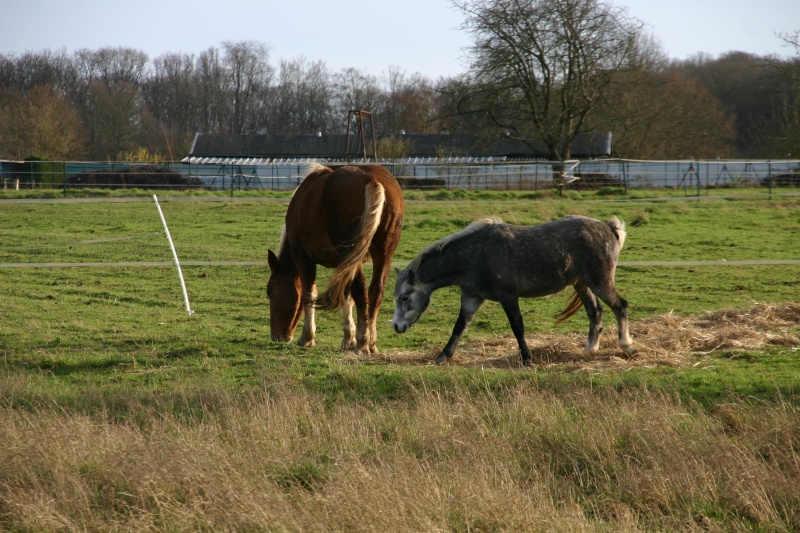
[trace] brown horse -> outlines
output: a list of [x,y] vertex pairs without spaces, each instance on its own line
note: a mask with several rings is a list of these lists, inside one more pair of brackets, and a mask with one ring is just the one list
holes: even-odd
[[[297,188],[290,202],[277,255],[270,250],[267,255],[270,271],[267,292],[270,302],[270,325],[272,341],[290,342],[303,312],[306,316],[299,345],[312,347],[315,342],[315,307],[328,310],[342,309],[344,315],[342,349],[352,349],[361,354],[375,353],[377,339],[376,322],[383,299],[384,287],[400,237],[404,211],[404,202],[401,189],[396,179],[385,169],[375,165],[341,167],[335,170],[321,165],[315,165]],[[317,298],[316,265],[335,269],[325,292]],[[373,276],[368,289],[361,265],[371,258],[373,265]],[[356,307],[357,327],[352,318],[353,303]]]

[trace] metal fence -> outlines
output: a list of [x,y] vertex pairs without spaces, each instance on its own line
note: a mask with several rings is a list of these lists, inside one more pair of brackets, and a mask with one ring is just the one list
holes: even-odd
[[[397,177],[406,188],[433,189],[542,190],[564,185],[567,189],[598,189],[602,188],[637,189],[683,189],[689,194],[699,194],[703,190],[726,188],[800,188],[800,160],[711,160],[649,161],[610,159],[566,162],[563,175],[560,164],[547,161],[476,160],[468,158],[437,158],[433,159],[398,159],[378,161]],[[221,158],[211,164],[174,163],[168,164],[89,162],[0,162],[0,177],[3,189],[61,189],[66,193],[71,189],[94,188],[177,190],[195,189],[218,190],[292,190],[299,184],[313,160],[287,160],[255,164],[240,160]],[[324,164],[338,165],[343,163],[320,161]]]

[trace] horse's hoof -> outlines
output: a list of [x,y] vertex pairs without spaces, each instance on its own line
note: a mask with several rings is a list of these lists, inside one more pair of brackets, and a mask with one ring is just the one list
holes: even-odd
[[362,357],[367,357],[371,355],[370,348],[365,345],[361,345],[363,346],[358,346],[353,349],[354,352],[357,356]]
[[440,354],[439,356],[435,358],[435,364],[439,365],[445,363],[449,361],[449,357],[448,356],[444,354]]
[[626,355],[631,356],[635,355],[637,352],[637,350],[633,344],[632,342],[631,344],[625,345],[620,345],[620,347]]
[[599,350],[597,347],[586,347],[582,350],[582,354],[585,356],[591,356],[597,354]]
[[341,350],[344,351],[354,351],[356,346],[356,345],[355,341],[343,341],[341,344]]
[[314,347],[315,345],[315,340],[308,340],[308,341],[301,338],[298,342],[297,344],[300,346],[305,347]]

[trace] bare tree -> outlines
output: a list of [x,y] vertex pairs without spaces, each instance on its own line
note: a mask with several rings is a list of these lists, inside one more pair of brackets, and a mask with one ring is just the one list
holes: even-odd
[[764,141],[770,154],[779,157],[797,157],[800,153],[800,30],[790,34],[785,32],[777,35],[786,45],[794,50],[794,57],[784,60],[776,58],[767,58],[768,74],[770,81],[771,93],[769,97],[772,108],[772,119],[765,129]]
[[[375,113],[382,108],[385,96],[377,77],[365,73],[355,68],[346,68],[333,76],[333,101],[332,108],[333,116],[340,122],[336,123],[338,131],[342,133],[346,131],[350,111],[357,110],[365,110]],[[382,133],[380,121],[377,121],[376,128]]]
[[296,60],[283,60],[280,64],[277,84],[272,91],[272,97],[269,102],[269,119],[267,128],[271,133],[292,134],[306,134],[331,131],[336,125],[332,117],[331,102],[332,82],[326,66],[321,62],[308,62],[303,56]]
[[725,157],[732,152],[734,132],[732,117],[724,111],[722,104],[705,85],[694,79],[687,78],[681,70],[670,66],[670,61],[657,39],[642,33],[628,68],[619,72],[600,103],[588,119],[589,127],[597,131],[612,131],[615,154],[626,158],[657,159]]
[[607,91],[616,73],[625,68],[635,45],[642,23],[628,17],[626,9],[596,0],[454,0],[453,4],[467,16],[463,27],[473,35],[474,41],[471,51],[470,75],[476,80],[478,92],[467,99],[474,108],[461,111],[480,112],[493,125],[532,146],[540,142],[546,146],[553,161],[569,160],[572,141],[584,129],[587,118]]
[[146,128],[154,138],[150,142],[158,147],[157,152],[168,154],[172,160],[188,153],[198,119],[198,104],[194,83],[194,56],[186,54],[167,53],[153,60],[152,73],[140,89],[148,111],[147,121],[152,120],[152,126]]
[[699,81],[721,102],[724,109],[735,121],[736,132],[735,145],[735,152],[729,155],[737,157],[759,157],[763,149],[760,140],[762,136],[765,119],[771,112],[769,99],[766,95],[771,91],[767,73],[767,65],[763,57],[739,51],[732,51],[714,58],[704,54],[699,54],[685,61],[673,63],[672,69],[679,72],[685,77]]
[[384,107],[380,112],[379,120],[387,132],[398,132],[402,130],[417,133],[427,133],[437,131],[438,122],[436,118],[438,114],[438,105],[436,94],[430,81],[419,73],[410,76],[398,68],[390,68],[388,72],[388,92]]
[[199,117],[198,130],[205,133],[231,133],[227,129],[227,116],[229,112],[229,103],[227,95],[229,91],[229,83],[219,49],[212,47],[198,55],[195,71],[195,86]]
[[41,86],[46,86],[53,89],[64,90],[70,77],[69,73],[72,68],[72,62],[64,50],[56,52],[47,50],[32,52],[26,52],[18,57],[13,55],[5,56],[0,55],[0,90],[16,90],[25,92]]
[[223,44],[227,74],[229,81],[231,104],[231,113],[229,117],[229,132],[236,134],[245,133],[248,116],[253,112],[260,94],[268,88],[274,75],[274,69],[268,64],[269,48],[263,44],[252,41],[231,42],[226,40]]
[[139,94],[139,89],[147,74],[148,56],[143,52],[133,49],[120,47],[95,50],[82,49],[75,52],[73,63],[76,74],[75,81],[72,85],[72,100],[79,112],[88,135],[88,156],[95,160],[115,159],[119,152],[137,148],[142,131],[142,114],[145,108]]

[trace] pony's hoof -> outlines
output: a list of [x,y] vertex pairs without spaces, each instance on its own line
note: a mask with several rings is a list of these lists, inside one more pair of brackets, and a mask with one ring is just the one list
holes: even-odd
[[444,354],[440,354],[439,356],[435,358],[434,362],[438,365],[445,363],[449,361],[449,357],[448,356]]
[[354,351],[356,347],[356,343],[355,340],[344,340],[341,344],[341,350],[344,351]]
[[620,346],[620,347],[626,355],[631,356],[635,355],[638,351],[632,343],[624,346]]
[[305,347],[314,347],[315,345],[315,340],[311,339],[312,340],[306,340],[301,338],[298,342],[297,344],[300,346]]
[[589,356],[596,355],[599,351],[600,350],[596,347],[586,347],[582,350],[582,354],[585,356]]

